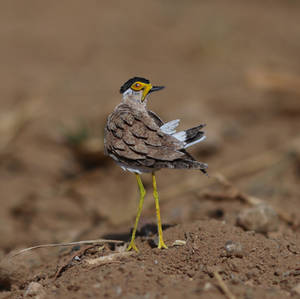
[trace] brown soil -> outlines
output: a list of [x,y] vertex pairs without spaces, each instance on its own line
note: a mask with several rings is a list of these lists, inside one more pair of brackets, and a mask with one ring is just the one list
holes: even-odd
[[[299,3],[291,1],[251,1],[243,3],[236,1],[150,1],[88,2],[63,0],[47,4],[29,0],[23,2],[11,0],[0,4],[0,80],[0,196],[0,298],[184,298],[300,298],[300,196],[299,189],[300,167],[300,42]],[[166,120],[181,118],[181,130],[202,122],[207,123],[207,141],[194,147],[191,152],[198,159],[209,164],[209,178],[197,172],[164,170],[157,174],[165,241],[170,249],[158,251],[156,243],[155,215],[150,176],[143,178],[148,191],[136,241],[141,253],[127,253],[125,249],[136,213],[138,194],[134,176],[124,172],[103,155],[102,131],[106,117],[120,100],[118,89],[124,81],[134,75],[146,76],[155,84],[167,85],[165,90],[152,96],[148,105]],[[98,238],[120,240],[125,242],[36,249],[14,257],[11,253],[38,244],[71,242]],[[270,212],[262,215],[263,205]]]

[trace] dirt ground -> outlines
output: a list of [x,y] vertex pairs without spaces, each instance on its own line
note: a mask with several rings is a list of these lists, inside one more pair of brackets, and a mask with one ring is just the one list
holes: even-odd
[[[0,4],[0,234],[0,298],[231,298],[300,298],[300,59],[300,25],[299,16],[300,4],[296,1],[157,1],[89,1],[65,0],[50,2],[9,0]],[[209,164],[209,178],[196,171],[161,170],[157,175],[164,235],[169,250],[157,250],[156,218],[150,175],[143,176],[147,193],[136,242],[141,252],[127,252],[126,249],[137,210],[138,192],[134,176],[122,170],[103,154],[103,127],[107,116],[120,101],[119,88],[126,80],[136,75],[148,78],[155,84],[167,86],[165,90],[151,96],[148,106],[165,120],[181,119],[180,130],[205,122],[207,141],[193,147],[190,151],[197,159]],[[43,244],[72,242],[96,239],[112,240],[93,243],[37,249],[14,256],[20,249]]]

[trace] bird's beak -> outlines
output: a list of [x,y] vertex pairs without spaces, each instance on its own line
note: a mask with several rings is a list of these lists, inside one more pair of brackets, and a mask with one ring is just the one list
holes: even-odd
[[142,97],[142,101],[144,101],[147,95],[155,91],[158,91],[164,88],[164,86],[153,86],[150,84],[146,84],[145,88],[144,88]]
[[143,89],[142,101],[144,101],[147,95],[151,93],[152,92],[160,90],[164,88],[164,86],[153,86],[150,84],[146,84],[144,90]]
[[149,93],[153,92],[158,91],[164,88],[164,86],[152,86],[152,87],[149,92]]

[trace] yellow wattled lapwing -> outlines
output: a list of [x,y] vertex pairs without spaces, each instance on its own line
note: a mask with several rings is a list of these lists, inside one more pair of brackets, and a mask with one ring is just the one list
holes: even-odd
[[163,168],[184,169],[197,169],[206,174],[207,164],[196,161],[185,149],[188,147],[204,140],[205,136],[202,130],[205,125],[203,124],[184,131],[176,132],[176,128],[179,124],[179,119],[164,123],[154,112],[147,110],[147,101],[150,93],[163,89],[163,86],[152,86],[148,79],[138,77],[134,77],[129,80],[119,89],[123,97],[122,101],[109,116],[106,125],[104,139],[105,153],[114,159],[119,166],[124,170],[129,171],[135,174],[140,192],[140,198],[137,216],[133,230],[131,240],[128,249],[138,250],[135,244],[135,237],[139,219],[141,214],[144,198],[146,193],[140,175],[143,173],[152,173],[153,187],[153,193],[155,200],[157,219],[158,232],[159,236],[158,248],[167,248],[163,240],[163,236],[160,215],[159,202],[156,183],[155,172]]

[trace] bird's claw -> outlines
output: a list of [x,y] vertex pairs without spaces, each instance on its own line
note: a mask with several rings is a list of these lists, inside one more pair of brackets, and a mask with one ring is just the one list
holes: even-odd
[[134,242],[135,241],[131,241],[127,249],[127,251],[131,251],[129,250],[133,249],[137,252],[139,252],[139,251]]
[[168,249],[168,248],[164,242],[162,238],[159,239],[158,248],[160,249],[165,248],[163,249]]

